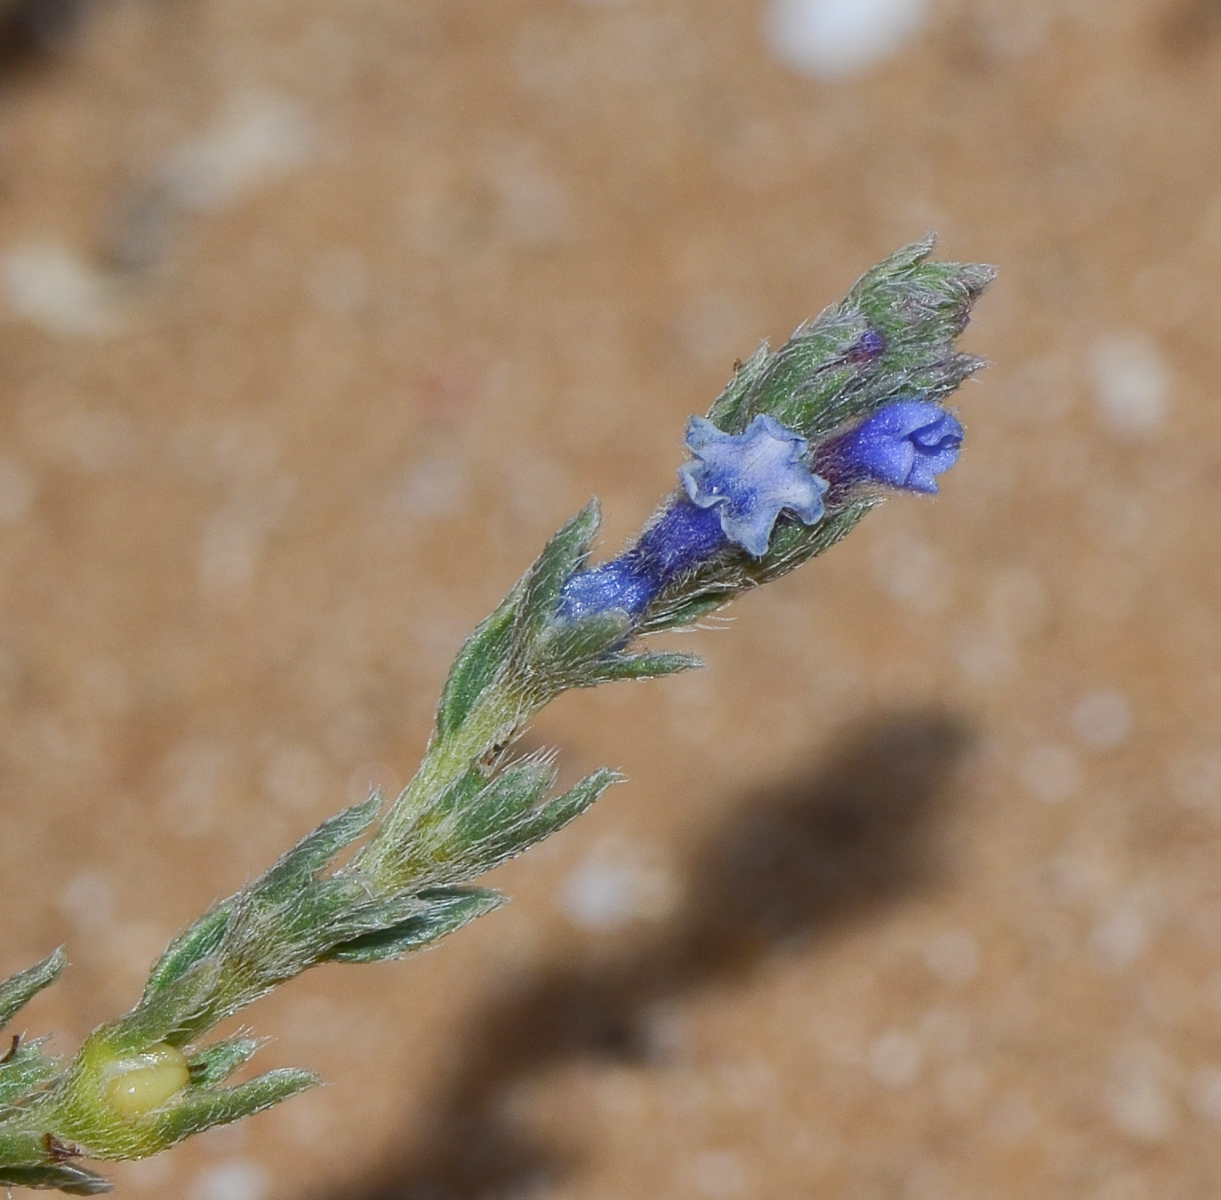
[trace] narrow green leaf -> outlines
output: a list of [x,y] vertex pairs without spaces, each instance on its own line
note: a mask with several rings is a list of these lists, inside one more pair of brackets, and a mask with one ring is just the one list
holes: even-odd
[[696,655],[676,652],[652,652],[629,655],[621,655],[596,662],[581,670],[577,686],[588,687],[623,680],[644,680],[662,677],[702,667],[703,661]]
[[580,620],[553,625],[538,637],[530,653],[530,662],[534,670],[562,681],[568,673],[626,641],[632,631],[632,621],[627,613],[615,608],[588,616]]
[[583,566],[588,556],[590,545],[600,525],[600,514],[596,498],[561,528],[550,540],[542,553],[525,576],[522,601],[516,615],[513,637],[515,652],[528,654],[534,641],[554,616],[562,587],[574,572]]
[[497,609],[476,628],[463,644],[456,657],[442,691],[436,714],[436,728],[439,737],[448,737],[458,729],[507,661],[511,649],[514,624],[523,589],[520,585],[515,587]]
[[696,627],[700,620],[728,604],[734,597],[734,592],[724,591],[697,596],[693,599],[679,602],[669,607],[664,600],[652,606],[638,627],[639,635],[667,631],[679,631]]
[[5,1188],[18,1187],[42,1190],[55,1190],[74,1195],[96,1195],[112,1191],[114,1186],[109,1180],[83,1167],[68,1163],[31,1166],[0,1167],[0,1186]]
[[459,846],[475,846],[537,805],[555,780],[555,771],[549,756],[535,756],[510,765],[493,778],[458,814],[453,833],[453,841]]
[[4,1028],[18,1011],[24,1007],[32,997],[55,981],[68,962],[64,949],[60,947],[42,961],[11,976],[0,983],[0,1029]]
[[192,1087],[208,1088],[217,1086],[253,1057],[266,1040],[240,1036],[236,1036],[216,1043],[204,1049],[190,1059],[189,1066]]
[[148,1139],[159,1150],[166,1149],[182,1140],[211,1128],[251,1116],[284,1101],[320,1083],[319,1078],[311,1072],[287,1068],[273,1071],[231,1088],[219,1089],[188,1089],[181,1100],[154,1113],[147,1119]]
[[27,1042],[21,1042],[6,1061],[0,1063],[0,1107],[28,1096],[54,1079],[60,1072],[60,1062],[42,1051],[47,1039],[34,1039]]
[[485,856],[480,857],[481,870],[485,870],[521,853],[532,845],[556,832],[585,811],[613,784],[621,781],[623,777],[617,772],[607,768],[601,768],[561,795],[550,799],[522,818],[512,826],[488,839]]
[[352,843],[376,820],[382,806],[381,795],[376,793],[364,801],[341,812],[323,822],[303,838],[245,890],[268,901],[292,894],[302,883],[327,866],[336,855]]
[[397,925],[361,936],[334,948],[326,957],[331,961],[354,963],[370,963],[397,959],[422,948],[457,930],[471,921],[502,906],[508,900],[497,892],[486,889],[433,889],[420,894],[420,899],[429,901],[427,910]]
[[223,938],[232,915],[234,897],[209,911],[175,938],[152,968],[142,999],[148,1001],[160,991],[176,982],[190,969],[215,951]]
[[130,1012],[95,1031],[91,1038],[100,1038],[117,1054],[139,1053],[152,1044],[167,1040],[174,1041],[176,1034],[185,1034],[193,1028],[192,1019],[206,1008],[216,989],[223,965],[216,957],[201,960],[171,983],[146,996]]

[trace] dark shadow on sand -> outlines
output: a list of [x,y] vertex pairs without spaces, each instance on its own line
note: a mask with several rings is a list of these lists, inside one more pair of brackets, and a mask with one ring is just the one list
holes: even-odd
[[940,714],[908,713],[874,719],[848,730],[830,759],[756,794],[745,796],[737,810],[680,864],[686,899],[675,918],[589,963],[542,963],[475,1016],[463,1033],[451,1076],[425,1106],[429,1122],[406,1132],[404,1150],[328,1200],[492,1200],[578,1165],[514,1123],[501,1102],[516,1084],[565,1062],[581,1059],[646,1060],[658,1053],[647,1019],[659,1003],[674,1003],[712,983],[744,978],[766,956],[801,952],[846,924],[867,919],[944,879],[947,865],[942,845],[954,771],[971,741],[964,726]]

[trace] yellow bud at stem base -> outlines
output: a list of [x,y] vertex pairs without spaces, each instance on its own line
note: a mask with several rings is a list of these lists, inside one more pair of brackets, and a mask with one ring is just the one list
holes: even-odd
[[189,1069],[186,1057],[175,1047],[162,1043],[138,1055],[116,1061],[106,1067],[103,1093],[106,1101],[113,1110],[126,1117],[139,1118],[160,1107],[189,1083]]

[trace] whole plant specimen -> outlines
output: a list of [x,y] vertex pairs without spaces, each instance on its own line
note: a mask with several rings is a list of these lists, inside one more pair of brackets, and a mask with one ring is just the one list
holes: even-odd
[[[598,566],[587,563],[600,518],[594,501],[562,527],[496,610],[464,641],[444,685],[425,758],[411,783],[385,811],[379,793],[322,823],[248,886],[219,903],[177,936],[153,965],[142,996],[132,1010],[96,1028],[67,1065],[50,1056],[43,1040],[14,1038],[0,1058],[0,1185],[50,1188],[85,1195],[109,1190],[111,1184],[81,1161],[148,1157],[208,1128],[252,1115],[318,1083],[311,1072],[284,1068],[226,1087],[261,1044],[247,1035],[208,1040],[209,1030],[275,988],[321,962],[372,963],[398,958],[429,945],[506,902],[499,893],[471,885],[478,876],[559,829],[588,808],[620,776],[603,768],[557,796],[551,754],[514,755],[513,748],[534,714],[566,689],[672,674],[702,665],[693,655],[638,650],[638,638],[691,627],[744,591],[776,579],[837,543],[890,491],[936,492],[936,477],[957,459],[964,430],[942,404],[983,363],[954,346],[993,271],[988,266],[931,261],[932,238],[900,250],[862,277],[843,300],[800,328],[774,353],[765,344],[738,369],[705,418],[692,417],[685,439],[693,457],[680,471],[680,483],[625,552]],[[67,958],[61,950],[0,984],[0,1029],[62,972]]]

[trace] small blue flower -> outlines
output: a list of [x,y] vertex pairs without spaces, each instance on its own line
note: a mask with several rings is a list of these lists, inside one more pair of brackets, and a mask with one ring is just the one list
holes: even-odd
[[716,508],[724,536],[758,558],[766,553],[774,525],[782,509],[793,512],[806,525],[816,524],[824,515],[823,495],[829,484],[811,472],[806,462],[807,441],[769,416],[760,413],[740,435],[726,433],[704,418],[691,417],[685,442],[698,461],[686,463],[678,472],[691,502],[703,509]]
[[895,401],[882,408],[856,428],[827,446],[819,457],[819,464],[830,476],[849,482],[876,482],[899,488],[928,493],[937,493],[936,476],[951,468],[957,459],[964,435],[963,426],[950,414],[932,402],[915,400]]

